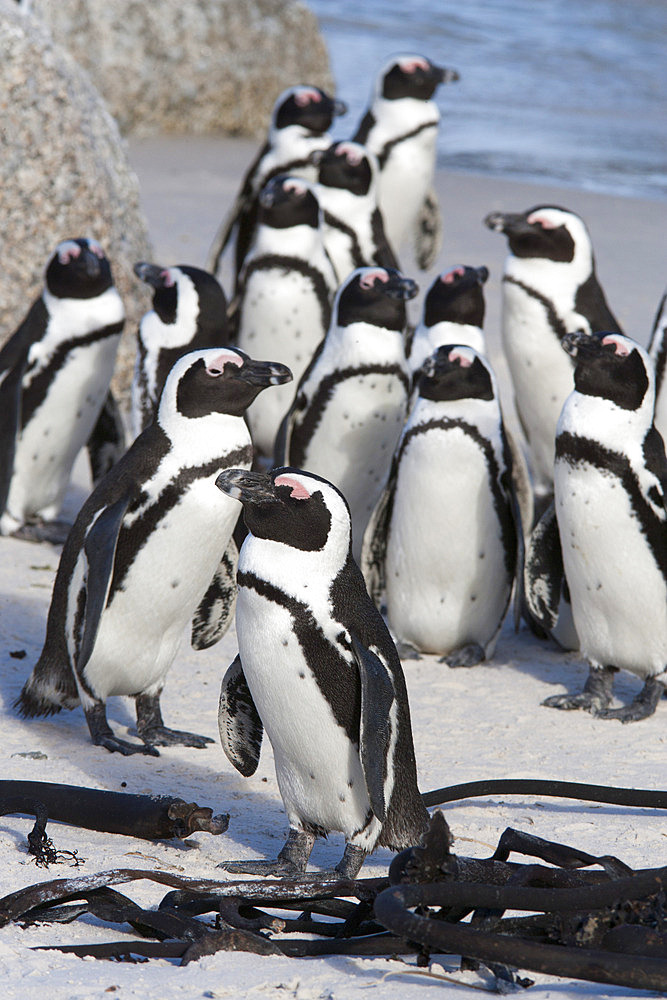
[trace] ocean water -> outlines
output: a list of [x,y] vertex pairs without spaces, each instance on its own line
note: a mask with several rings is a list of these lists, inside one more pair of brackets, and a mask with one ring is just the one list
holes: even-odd
[[439,142],[439,163],[451,169],[582,188],[587,190],[654,199],[667,199],[667,0],[432,0],[305,0],[317,17],[330,54],[338,95],[349,103],[349,113],[336,124],[336,138],[352,133],[368,101],[376,73],[390,54],[415,51],[460,72],[460,82],[440,86],[436,98],[442,114]]

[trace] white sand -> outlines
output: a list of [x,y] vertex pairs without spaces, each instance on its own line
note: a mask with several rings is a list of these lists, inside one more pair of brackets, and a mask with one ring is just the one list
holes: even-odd
[[[41,880],[124,867],[155,868],[196,877],[226,878],[215,865],[223,858],[276,856],[287,829],[267,743],[256,775],[246,780],[231,769],[218,744],[206,750],[163,748],[160,758],[122,757],[92,746],[81,709],[45,720],[21,721],[10,707],[41,650],[58,550],[1,538],[0,629],[4,667],[2,683],[3,739],[0,754],[7,778],[66,782],[131,792],[177,795],[231,814],[229,831],[220,837],[198,834],[184,842],[151,843],[51,823],[50,833],[59,848],[76,849],[87,862],[78,872],[68,868],[36,869],[26,854],[27,819],[1,817],[0,860],[2,894]],[[539,706],[548,694],[581,687],[587,670],[578,659],[506,626],[492,664],[453,672],[429,658],[404,666],[411,699],[415,745],[422,791],[461,781],[494,777],[537,777],[655,788],[666,786],[666,704],[663,700],[653,718],[629,726]],[[198,997],[298,998],[304,1000],[418,996],[465,997],[480,994],[411,975],[400,962],[340,958],[298,960],[220,953],[183,968],[168,960],[130,966],[29,950],[37,945],[118,940],[118,929],[91,919],[66,925],[8,926],[0,932],[0,969],[7,998],[46,997],[55,1000],[109,996],[191,1000]],[[445,215],[445,246],[437,270],[459,263],[489,266],[486,327],[498,369],[499,282],[506,240],[483,227],[480,220],[492,209],[522,210],[538,203],[558,203],[579,212],[590,225],[600,276],[611,306],[628,333],[645,343],[665,280],[664,241],[667,205],[440,172],[437,179]],[[255,146],[245,141],[160,139],[132,143],[131,155],[140,177],[158,263],[201,263]],[[505,800],[472,800],[445,808],[460,854],[486,857],[507,825],[595,853],[612,853],[637,868],[666,864],[665,817],[653,812],[543,799],[537,803],[509,797]],[[216,714],[220,677],[237,651],[233,628],[217,647],[195,654],[185,641],[162,697],[166,724],[217,737]],[[537,981],[529,997],[630,997],[630,991],[530,974]],[[133,704],[125,698],[109,702],[109,722],[122,736],[134,726]],[[335,865],[343,849],[341,837],[316,844],[313,866]],[[166,889],[143,883],[121,888],[143,903],[157,903]],[[86,493],[85,467],[80,463],[68,506],[72,514]],[[363,875],[384,875],[391,855],[381,850],[365,864]],[[638,681],[624,674],[617,680],[616,693],[625,701],[638,691]],[[449,956],[441,963],[456,976],[457,958]],[[25,659],[9,657],[13,650],[26,650]],[[39,759],[20,756],[33,750],[46,756]]]

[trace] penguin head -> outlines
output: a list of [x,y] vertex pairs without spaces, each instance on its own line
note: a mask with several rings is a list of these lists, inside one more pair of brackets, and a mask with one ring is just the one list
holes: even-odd
[[79,238],[65,240],[58,245],[46,268],[45,277],[45,285],[48,292],[57,298],[86,299],[94,298],[100,295],[113,285],[110,264],[100,244],[94,239]]
[[401,332],[406,325],[406,300],[414,298],[419,290],[416,282],[392,268],[365,267],[354,270],[338,289],[334,302],[333,309],[336,325],[342,327],[361,322]]
[[575,359],[574,382],[576,391],[585,395],[609,400],[622,410],[636,411],[649,404],[652,412],[654,400],[654,382],[653,365],[644,349],[632,339],[617,333],[601,332],[590,334],[580,331],[567,333],[561,342],[565,351]]
[[146,262],[136,262],[133,268],[135,275],[153,288],[153,310],[164,325],[180,323],[193,331],[198,322],[200,327],[210,327],[222,333],[226,330],[227,301],[223,290],[216,278],[207,271],[186,265],[164,267]]
[[387,100],[397,100],[408,98],[424,101],[431,100],[439,84],[459,80],[458,71],[437,66],[424,56],[415,54],[405,54],[392,58],[385,66],[378,77],[377,88],[377,95]]
[[341,141],[332,144],[326,151],[317,155],[319,166],[318,181],[323,186],[347,190],[357,196],[365,196],[375,182],[378,172],[377,158],[361,144],[350,141]]
[[258,222],[276,229],[290,228],[299,225],[306,225],[318,229],[320,217],[320,206],[317,197],[310,184],[301,178],[280,175],[271,179],[262,189],[259,196],[259,207]]
[[449,344],[441,346],[425,360],[418,372],[416,382],[420,397],[433,400],[437,402],[472,398],[488,401],[496,399],[495,379],[489,364],[479,353],[469,346]]
[[425,296],[423,318],[425,326],[430,327],[437,323],[445,321],[482,327],[485,313],[483,287],[490,273],[485,266],[475,267],[460,265],[438,275]]
[[280,130],[290,126],[299,126],[304,132],[314,135],[321,135],[329,130],[335,116],[346,114],[347,108],[344,102],[335,99],[316,86],[300,85],[285,89],[275,102],[272,117],[272,128]]
[[179,418],[194,419],[217,413],[240,417],[260,392],[269,386],[283,384],[292,380],[292,373],[285,365],[275,362],[255,361],[242,351],[235,348],[215,348],[191,352],[179,358],[170,371],[163,388],[158,411],[158,422],[166,429],[175,413]]
[[293,467],[282,467],[264,474],[238,469],[225,470],[216,478],[216,485],[225,494],[243,503],[245,524],[255,538],[272,540],[306,552],[321,552],[326,549],[336,550],[340,561],[344,562],[350,549],[351,525],[349,509],[345,498],[332,483],[311,473]]
[[582,219],[573,212],[557,206],[542,205],[534,207],[523,213],[513,213],[493,212],[486,216],[484,222],[489,229],[506,234],[510,250],[516,258],[539,258],[561,263],[571,263],[577,253],[586,255],[592,262],[592,248],[589,233]]

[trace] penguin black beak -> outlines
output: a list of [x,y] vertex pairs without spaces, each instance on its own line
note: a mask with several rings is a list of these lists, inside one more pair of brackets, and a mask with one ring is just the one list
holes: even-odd
[[561,345],[567,354],[574,358],[585,357],[590,357],[597,353],[597,349],[600,344],[600,338],[591,335],[582,330],[568,332],[564,335],[561,341]]
[[419,286],[415,281],[400,274],[390,274],[390,279],[384,286],[385,293],[390,297],[398,299],[407,300],[414,298],[418,294]]
[[264,503],[275,502],[276,498],[272,481],[269,475],[241,469],[227,469],[220,473],[216,479],[215,484],[224,494],[243,503],[260,504]]
[[238,376],[251,385],[264,387],[284,384],[292,381],[293,375],[290,369],[281,363],[260,361],[246,358],[243,364],[238,370]]
[[446,83],[458,81],[460,78],[460,74],[456,70],[449,68],[434,66],[432,68],[432,72],[434,77],[438,83]]
[[475,269],[478,281],[480,285],[485,284],[488,279],[489,275],[489,269],[485,266],[481,266]]
[[88,248],[84,248],[82,252],[81,258],[85,268],[85,272],[88,277],[94,278],[99,276],[101,269],[101,261],[99,257]]
[[485,217],[484,223],[489,229],[506,234],[512,233],[518,235],[522,233],[534,232],[534,228],[528,223],[525,214],[514,213],[492,212]]
[[348,106],[347,103],[339,99],[333,99],[333,115],[337,117],[338,116],[342,116],[346,114],[348,110]]
[[165,287],[165,268],[148,262],[136,262],[133,267],[133,271],[138,278],[149,285],[156,290]]

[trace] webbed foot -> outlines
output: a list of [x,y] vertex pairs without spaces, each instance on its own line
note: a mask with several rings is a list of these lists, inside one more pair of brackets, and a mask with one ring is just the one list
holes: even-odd
[[438,662],[445,663],[451,668],[464,667],[472,667],[479,664],[485,660],[485,653],[483,648],[477,643],[469,643],[440,658]]
[[277,858],[271,861],[254,860],[221,862],[217,867],[235,873],[265,876],[276,875],[289,877],[303,875],[314,844],[315,838],[314,834],[291,827],[287,839]]
[[202,749],[215,741],[208,737],[185,731],[180,731],[168,728],[164,724],[161,712],[158,694],[143,694],[135,696],[135,700],[137,720],[137,733],[142,740],[153,745],[165,746],[184,745]]
[[655,711],[658,703],[665,689],[664,685],[653,677],[648,679],[639,693],[630,704],[617,709],[604,708],[593,713],[597,718],[615,719],[624,724],[644,719],[652,715]]
[[410,643],[400,641],[395,643],[400,660],[420,660],[422,657],[420,652]]
[[108,723],[106,716],[106,708],[104,702],[96,702],[93,706],[85,710],[85,714],[93,744],[104,747],[110,752],[118,752],[124,756],[128,756],[138,753],[151,756],[159,756],[159,752],[154,746],[145,743],[139,744],[131,743],[115,736]]
[[47,542],[54,545],[62,545],[66,541],[73,524],[63,521],[55,520],[53,521],[36,521],[24,524],[11,533],[13,537],[26,541],[38,543]]
[[601,715],[609,704],[612,698],[612,692],[613,676],[616,671],[615,667],[591,667],[584,689],[580,694],[572,695],[567,694],[551,696],[543,701],[542,705],[563,710],[585,709],[597,716]]

